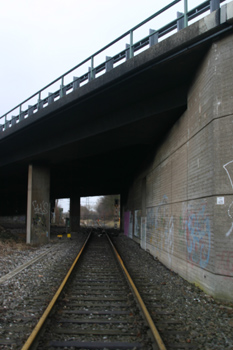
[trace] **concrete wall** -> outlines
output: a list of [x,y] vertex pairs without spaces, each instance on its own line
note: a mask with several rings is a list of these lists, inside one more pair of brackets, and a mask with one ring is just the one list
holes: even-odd
[[[188,108],[171,130],[161,146],[155,150],[155,154],[149,166],[141,170],[140,175],[136,177],[129,191],[126,208],[134,217],[133,222],[136,226],[138,220],[135,216],[141,213],[141,232],[138,234],[133,227],[133,238],[168,267],[177,272],[187,280],[196,284],[216,298],[233,301],[233,151],[233,36],[228,36],[214,43],[200,66],[190,87],[188,97]],[[143,214],[143,203],[146,197],[146,215]]]

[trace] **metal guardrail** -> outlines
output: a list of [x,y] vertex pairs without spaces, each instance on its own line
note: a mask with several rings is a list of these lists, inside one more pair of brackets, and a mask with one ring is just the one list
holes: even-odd
[[[33,114],[54,102],[54,101],[79,88],[82,83],[89,82],[95,79],[96,75],[103,72],[104,73],[110,71],[118,63],[123,60],[127,60],[133,57],[136,52],[144,48],[157,44],[159,39],[175,30],[179,31],[188,25],[188,22],[208,11],[212,12],[220,8],[220,3],[221,3],[227,0],[207,0],[189,11],[188,10],[188,0],[175,0],[155,13],[108,44],[65,73],[25,100],[2,116],[0,118],[0,133],[14,126],[24,119],[34,116]],[[150,21],[163,13],[180,2],[183,2],[184,8],[184,13],[177,12],[177,17],[172,21],[157,30],[149,29],[149,35],[134,43],[133,36],[135,31]],[[130,37],[130,43],[126,44],[126,48],[112,57],[106,56],[106,61],[96,66],[94,64],[95,57],[121,40],[128,36]],[[64,86],[64,78],[81,66],[83,66],[89,61],[90,66],[87,72],[78,77],[73,77],[73,81]],[[49,93],[47,97],[43,99],[41,97],[42,93],[54,84],[60,81],[60,88],[53,93]],[[22,109],[24,104],[37,96],[38,98],[37,103],[33,105],[28,105],[27,109],[23,111]],[[12,115],[13,111],[17,113],[17,116]]]

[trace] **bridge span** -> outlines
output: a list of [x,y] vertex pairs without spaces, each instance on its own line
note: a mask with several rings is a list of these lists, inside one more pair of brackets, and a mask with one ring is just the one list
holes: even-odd
[[[232,300],[233,282],[233,215],[232,208],[233,173],[232,139],[233,117],[233,2],[207,1],[190,11],[184,6],[184,13],[160,30],[151,30],[149,36],[136,43],[133,42],[133,30],[129,31],[130,43],[123,51],[113,57],[107,57],[105,63],[94,67],[94,56],[89,58],[91,66],[88,72],[74,79],[71,83],[65,84],[65,75],[58,79],[61,83],[59,89],[43,98],[43,89],[31,97],[38,101],[24,109],[27,100],[5,115],[0,120],[0,142],[2,151],[0,157],[0,215],[27,215],[27,243],[45,242],[49,239],[50,215],[50,202],[56,198],[71,198],[71,223],[73,231],[77,230],[79,224],[80,196],[121,193],[122,225],[125,233],[165,264],[188,280],[197,284],[216,297]],[[207,10],[211,10],[210,14],[188,26],[190,20]],[[160,41],[160,37],[175,30],[174,34]]]

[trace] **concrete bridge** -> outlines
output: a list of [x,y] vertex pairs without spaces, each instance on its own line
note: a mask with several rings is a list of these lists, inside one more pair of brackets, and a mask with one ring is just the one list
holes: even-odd
[[[151,30],[149,35],[136,43],[133,42],[133,33],[136,27],[123,35],[130,36],[130,44],[114,57],[107,57],[103,64],[95,67],[94,58],[99,52],[87,59],[84,63],[90,62],[90,69],[66,85],[65,80],[72,70],[19,105],[0,119],[0,142],[1,146],[0,165],[0,215],[27,215],[27,243],[45,242],[49,239],[50,223],[50,203],[56,198],[71,197],[71,225],[74,232],[79,226],[80,196],[121,193],[121,219],[125,234],[134,239],[167,266],[216,297],[233,301],[233,156],[232,152],[233,108],[233,2],[227,3],[215,0],[205,2],[191,11],[187,11],[186,0],[183,12],[173,21],[159,30]],[[186,26],[194,17],[206,11],[212,12],[190,25]],[[59,88],[45,98],[43,94],[57,84]],[[161,40],[170,31],[172,35]],[[175,0],[169,6],[181,1]],[[33,101],[26,109],[26,103]]]

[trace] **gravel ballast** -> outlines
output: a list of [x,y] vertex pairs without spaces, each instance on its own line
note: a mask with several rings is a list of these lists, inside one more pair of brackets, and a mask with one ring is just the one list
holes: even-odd
[[[158,305],[152,306],[148,308],[151,313],[155,315],[154,321],[159,320],[158,309],[159,303],[164,305],[164,312],[172,313],[174,321],[178,323],[178,331],[186,333],[184,341],[187,348],[193,344],[195,350],[222,350],[226,349],[233,350],[233,305],[225,304],[214,300],[211,296],[207,295],[196,286],[189,283],[155,259],[147,252],[141,249],[137,243],[122,234],[120,234],[114,241],[128,270],[131,274],[133,279],[138,280],[137,287],[142,295],[146,285],[152,286],[154,296],[159,298]],[[180,334],[173,336],[173,345],[178,339]],[[170,327],[169,331],[171,334],[174,328]]]
[[[49,253],[11,278],[0,284],[0,349],[5,350],[21,348],[46,308],[49,302],[59,286],[85,240],[87,234],[79,233],[72,236],[72,240],[67,239],[65,235],[62,240],[55,239],[47,245],[36,247],[28,246],[18,243],[13,245],[6,241],[0,245],[0,264],[1,278],[13,270],[50,249]],[[172,271],[168,269],[141,248],[137,243],[120,233],[114,241],[126,266],[133,278],[140,292],[144,292],[152,299],[159,295],[159,303],[164,305],[164,312],[172,315],[171,322],[179,322],[180,333],[184,332],[186,348],[194,344],[196,350],[222,350],[226,349],[233,350],[233,307],[216,301],[198,288],[184,280]],[[158,306],[153,303],[149,310],[158,319]],[[178,335],[172,336],[175,342]],[[149,290],[145,285],[152,286]]]
[[[46,245],[37,247],[30,246],[26,246],[21,243],[16,244],[5,242],[6,249],[8,249],[8,255],[4,249],[4,244],[1,242],[1,256],[0,263],[1,277],[5,274],[13,271],[21,265],[29,262],[36,257],[48,251],[43,257],[11,278],[0,284],[0,349],[20,349],[23,345],[34,328],[60,285],[74,260],[81,248],[87,235],[80,233],[73,236],[72,240],[67,239],[65,235],[61,240],[56,239],[52,242]],[[20,249],[20,251],[17,250],[17,244]]]

